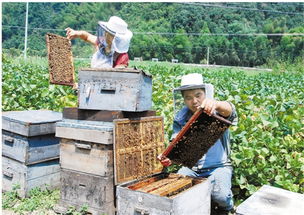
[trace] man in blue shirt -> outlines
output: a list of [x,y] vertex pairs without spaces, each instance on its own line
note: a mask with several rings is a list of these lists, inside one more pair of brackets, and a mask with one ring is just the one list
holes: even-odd
[[[179,174],[196,177],[209,177],[212,184],[212,189],[211,196],[213,203],[216,203],[218,210],[226,213],[233,209],[233,197],[231,189],[232,165],[229,157],[230,155],[230,136],[228,128],[224,133],[200,160],[197,161],[196,165],[191,168],[183,167],[178,171]],[[225,101],[218,101],[213,98],[213,85],[203,83],[203,79],[201,74],[193,73],[195,74],[189,74],[182,77],[181,86],[174,91],[180,91],[183,97],[185,105],[176,115],[174,119],[172,139],[176,137],[179,132],[199,107],[203,109],[206,114],[212,115],[214,112],[232,122],[232,126],[237,124],[237,114],[234,106],[232,103]],[[167,158],[158,157],[163,165],[167,166],[171,165],[171,161]]]

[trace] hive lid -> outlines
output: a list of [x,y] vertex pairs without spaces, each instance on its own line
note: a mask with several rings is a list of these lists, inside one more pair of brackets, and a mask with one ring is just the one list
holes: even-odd
[[61,113],[48,110],[29,110],[27,111],[10,111],[2,113],[2,129],[15,133],[20,134],[26,136],[35,136],[39,135],[55,133],[55,123],[63,119]]
[[148,73],[143,70],[135,68],[81,68],[79,71],[80,73],[84,71],[86,72],[90,71],[91,72],[115,72],[132,73],[137,73],[142,74],[149,77],[152,77],[152,75]]
[[114,156],[115,184],[118,184],[136,179],[138,179],[158,173],[162,171],[162,164],[157,160],[157,156],[164,150],[164,134],[163,117],[155,116],[150,117],[144,117],[136,119],[118,119],[114,120]]
[[177,164],[181,164],[190,168],[192,168],[203,155],[206,154],[209,149],[221,136],[225,131],[231,124],[231,122],[217,115],[210,116],[205,113],[200,108],[190,119],[178,134],[173,140],[162,154],[162,156],[167,157]]
[[54,34],[48,33],[46,36],[47,49],[48,55],[49,71],[50,79],[50,83],[54,84],[65,85],[73,86],[74,85],[75,77],[74,71],[73,58],[71,48],[71,44],[70,40],[64,37]]

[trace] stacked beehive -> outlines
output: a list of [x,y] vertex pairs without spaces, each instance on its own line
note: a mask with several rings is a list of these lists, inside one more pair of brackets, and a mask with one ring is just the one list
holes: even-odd
[[3,112],[2,117],[2,166],[3,176],[2,180],[3,184],[3,191],[7,191],[12,190],[15,185],[19,185],[18,193],[22,198],[28,195],[30,190],[35,187],[45,188],[46,186],[49,188],[54,188],[59,187],[60,181],[59,152],[59,139],[55,137],[55,123],[63,118],[61,113],[45,110],[32,110],[30,111],[17,111]]
[[[115,214],[115,208],[114,163],[114,132],[116,123],[114,119],[129,118],[129,117],[138,119],[127,123],[131,128],[123,123],[125,127],[123,131],[119,131],[120,136],[126,131],[130,135],[129,140],[144,141],[143,136],[145,126],[149,126],[155,122],[159,125],[157,128],[160,133],[161,138],[157,138],[159,144],[155,147],[153,156],[156,162],[157,153],[161,153],[163,146],[163,126],[161,117],[153,117],[155,111],[150,111],[152,103],[152,81],[150,76],[139,70],[129,69],[83,69],[79,71],[79,89],[78,94],[79,104],[79,108],[66,108],[63,113],[63,121],[56,124],[56,136],[61,138],[60,145],[61,187],[61,198],[59,204],[55,209],[59,212],[65,212],[70,205],[79,208],[87,204],[89,213],[96,214]],[[138,155],[138,148],[134,147],[135,155],[139,156],[138,161],[142,160],[141,154]],[[152,117],[153,119],[151,123],[143,123],[142,119],[146,122]],[[134,127],[139,133],[134,135]],[[122,152],[127,156],[131,153]],[[129,172],[128,175],[137,175]],[[138,117],[144,117],[139,120]]]

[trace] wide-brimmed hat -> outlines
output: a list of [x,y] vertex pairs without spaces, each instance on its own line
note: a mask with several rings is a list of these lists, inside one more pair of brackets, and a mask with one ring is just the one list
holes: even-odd
[[131,38],[132,38],[133,34],[128,28],[128,24],[122,19],[121,18],[116,16],[111,16],[108,22],[99,21],[98,24],[106,31],[114,35],[115,36],[112,43],[114,51],[118,52],[119,53],[124,53],[128,52],[129,47]]
[[174,91],[180,91],[196,89],[205,89],[205,93],[207,98],[213,98],[214,96],[214,88],[212,84],[204,83],[203,80],[203,76],[200,74],[196,73],[192,73],[187,75],[182,76],[181,81],[181,86],[177,88],[174,89]]

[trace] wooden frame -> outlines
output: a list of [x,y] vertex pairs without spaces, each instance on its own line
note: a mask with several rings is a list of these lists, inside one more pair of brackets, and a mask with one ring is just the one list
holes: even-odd
[[55,34],[48,33],[46,36],[46,40],[48,56],[50,84],[55,84],[73,86],[75,81],[74,67],[73,62],[73,58],[71,48],[71,44],[70,40],[64,37]]

